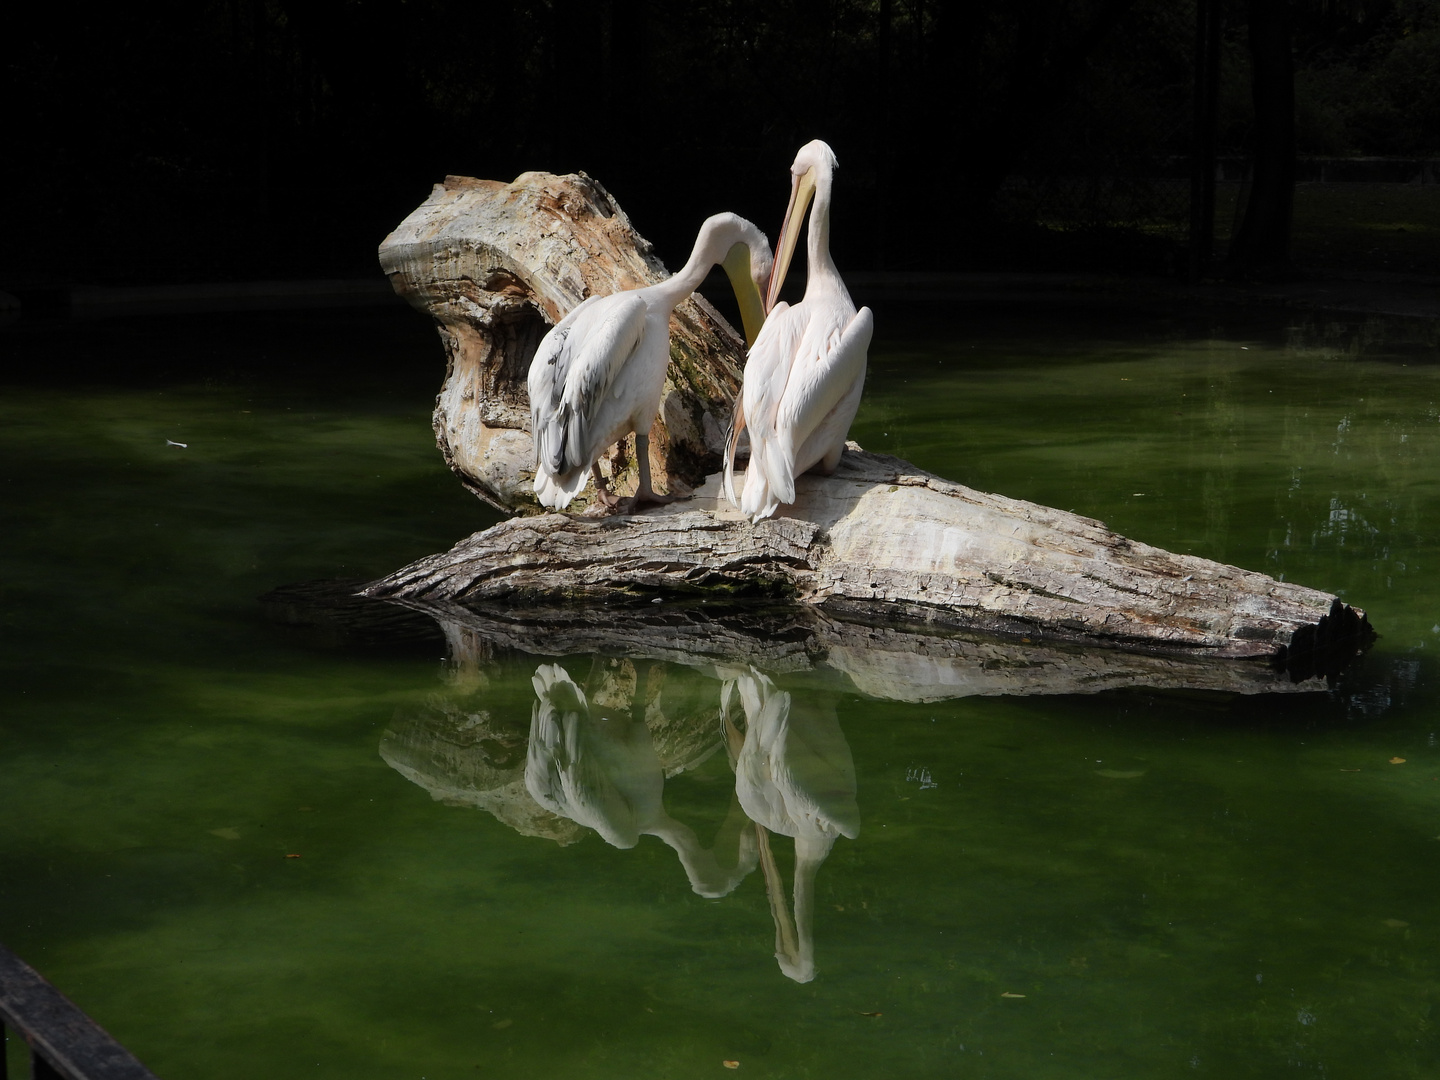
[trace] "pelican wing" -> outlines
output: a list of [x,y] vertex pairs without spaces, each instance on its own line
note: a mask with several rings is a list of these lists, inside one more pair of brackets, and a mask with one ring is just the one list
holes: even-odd
[[752,431],[752,439],[773,437],[778,410],[785,392],[795,358],[805,334],[806,322],[803,308],[790,306],[782,302],[775,307],[767,318],[750,353],[744,373],[743,398],[746,420]]
[[533,358],[527,375],[527,387],[531,405],[532,431],[536,442],[538,463],[552,471],[558,471],[559,455],[563,450],[563,439],[553,444],[547,443],[542,450],[542,436],[546,429],[546,419],[555,416],[560,408],[567,374],[575,348],[571,338],[575,334],[577,322],[603,298],[593,296],[583,301],[550,330],[541,341]]
[[538,348],[529,373],[533,433],[539,466],[556,475],[587,467],[591,463],[596,415],[620,373],[643,339],[648,305],[637,292],[628,292],[588,299],[551,330]]
[[[868,306],[855,314],[842,329],[824,326],[816,319],[801,346],[776,417],[776,430],[788,437],[783,450],[789,457],[793,475],[795,451],[865,374],[869,347],[873,331],[873,317]],[[793,491],[784,501],[793,501]]]
[[[754,514],[760,506],[766,507],[761,516],[767,516],[779,504],[771,493],[776,489],[782,491],[786,480],[784,463],[776,459],[777,418],[796,355],[805,333],[806,321],[803,306],[792,307],[782,301],[774,307],[764,323],[750,352],[744,374],[742,401],[744,424],[749,428],[751,456],[745,483],[746,496],[737,501],[733,485],[735,438],[727,449],[725,468],[725,494],[732,503],[738,503],[746,514]],[[778,501],[793,501],[793,478],[790,497]]]

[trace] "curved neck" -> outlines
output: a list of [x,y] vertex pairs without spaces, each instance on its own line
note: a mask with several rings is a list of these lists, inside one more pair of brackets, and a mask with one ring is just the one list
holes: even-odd
[[669,279],[651,287],[651,291],[673,308],[698,288],[714,265],[724,262],[732,247],[737,244],[746,243],[748,239],[741,230],[730,223],[716,223],[712,220],[707,220],[699,233],[687,263]]

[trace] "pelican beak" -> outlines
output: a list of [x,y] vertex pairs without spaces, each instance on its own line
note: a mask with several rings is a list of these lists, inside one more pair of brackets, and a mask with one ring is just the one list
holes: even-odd
[[736,297],[742,320],[747,348],[753,345],[765,318],[766,310],[763,298],[753,276],[751,263],[752,255],[746,243],[735,243],[721,264],[729,279]]
[[792,188],[789,202],[776,247],[776,255],[764,309],[767,315],[773,308],[778,297],[791,261],[803,219],[815,191],[815,171],[812,167],[799,177],[792,174]]

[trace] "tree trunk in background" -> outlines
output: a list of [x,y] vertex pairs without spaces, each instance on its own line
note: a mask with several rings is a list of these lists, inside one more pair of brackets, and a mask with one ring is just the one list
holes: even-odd
[[1227,268],[1235,276],[1285,277],[1294,273],[1290,258],[1296,154],[1294,78],[1289,0],[1248,0],[1248,21],[1254,110],[1252,183],[1241,226],[1232,241]]
[[[500,510],[533,512],[540,509],[533,494],[534,457],[527,383],[529,365],[544,333],[586,297],[654,285],[670,276],[602,185],[582,173],[566,176],[531,172],[510,184],[451,176],[380,245],[379,259],[397,292],[436,320],[447,357],[447,374],[433,414],[437,441],[446,461],[468,489]],[[656,422],[650,433],[651,470],[658,484],[673,493],[687,493],[718,468],[744,361],[744,341],[698,293],[677,306],[671,320],[671,361]],[[616,481],[635,469],[632,435],[601,458],[601,471]],[[594,494],[589,487],[571,507],[580,510]]]
[[943,100],[941,86],[962,78],[972,80],[967,91],[947,94],[952,119],[943,150],[949,174],[962,177],[966,187],[961,203],[973,220],[984,220],[1006,178],[1031,147],[1045,119],[1063,106],[1084,72],[1088,60],[1136,0],[1099,0],[1090,16],[1065,20],[1066,4],[1054,0],[1035,6],[1018,6],[1014,14],[1016,38],[1003,79],[1005,89],[997,104],[978,123],[959,111],[982,95],[971,70],[988,42],[984,14],[958,10],[961,5],[944,5],[938,13],[936,55],[941,64],[933,81],[932,101]]

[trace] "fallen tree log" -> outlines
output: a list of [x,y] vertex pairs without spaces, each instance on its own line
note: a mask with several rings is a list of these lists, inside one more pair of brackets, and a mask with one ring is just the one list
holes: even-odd
[[693,498],[638,515],[593,519],[556,514],[506,521],[364,587],[363,595],[406,602],[453,602],[469,607],[563,600],[592,602],[646,596],[767,596],[812,605],[841,620],[983,633],[1016,639],[1102,646],[1172,656],[1263,659],[1287,666],[1293,677],[1334,674],[1372,637],[1366,616],[1329,594],[1192,556],[1179,555],[1120,537],[1094,519],[964,487],[887,456],[865,453],[852,443],[833,477],[804,476],[797,483],[797,503],[754,525],[720,499],[715,476]]
[[[509,184],[451,176],[380,245],[379,260],[397,293],[435,320],[448,362],[432,421],[445,460],[469,490],[502,511],[541,511],[533,492],[534,458],[526,378],[536,348],[547,330],[587,297],[656,284],[670,275],[601,184],[582,173],[564,176],[531,171]],[[658,418],[650,433],[651,471],[661,489],[686,495],[718,466],[744,359],[744,341],[698,292],[676,308],[671,320],[671,360]],[[602,472],[614,481],[636,471],[632,436],[600,461]],[[588,489],[572,507],[583,508],[593,493]]]

